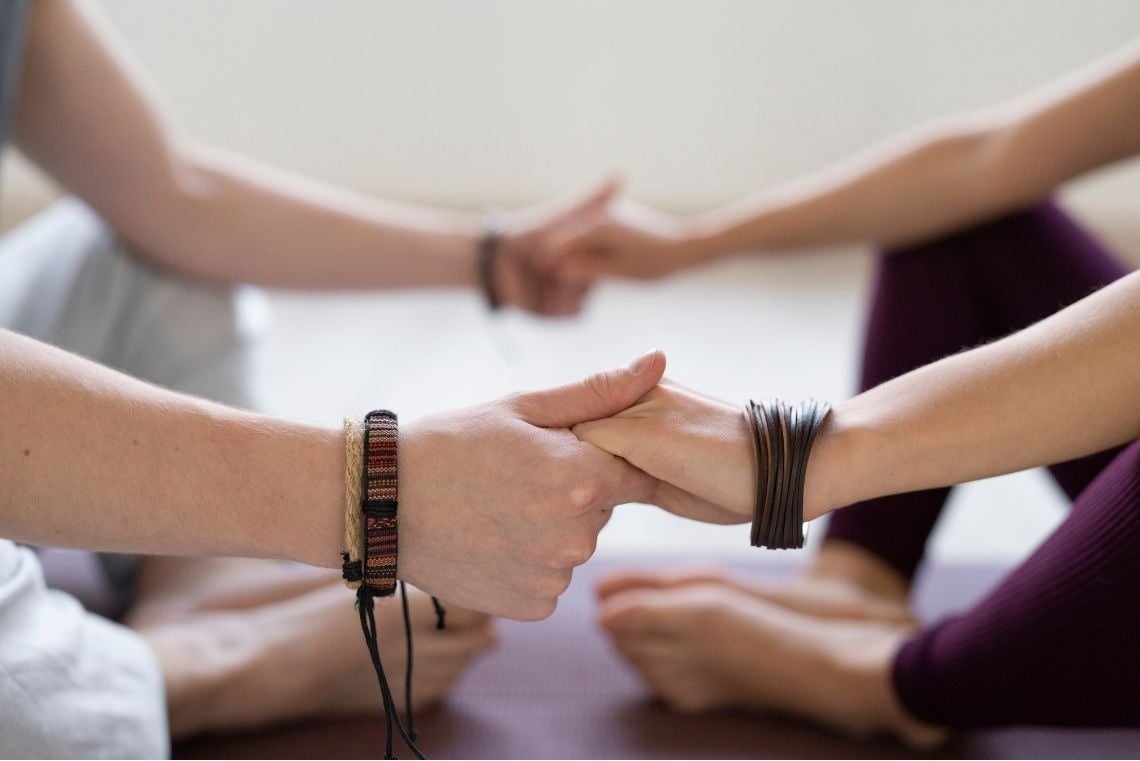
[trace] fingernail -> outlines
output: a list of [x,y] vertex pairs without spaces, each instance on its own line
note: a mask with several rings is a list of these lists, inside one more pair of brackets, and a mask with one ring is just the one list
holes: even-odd
[[634,375],[639,375],[651,366],[652,360],[658,352],[657,348],[645,353],[632,362],[629,366],[629,371]]

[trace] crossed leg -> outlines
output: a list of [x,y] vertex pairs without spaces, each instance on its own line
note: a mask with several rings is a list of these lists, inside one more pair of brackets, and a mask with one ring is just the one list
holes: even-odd
[[[176,739],[205,731],[254,727],[297,718],[381,712],[379,691],[354,608],[355,597],[332,572],[269,560],[148,558],[140,567],[137,597],[125,620],[156,652],[166,684],[171,733]],[[414,708],[421,708],[439,701],[474,657],[494,644],[493,622],[485,615],[449,606],[446,630],[437,630],[430,596],[412,588],[409,603],[416,653],[413,689]],[[402,614],[397,600],[377,606],[380,654],[389,673],[402,675],[406,662]],[[403,690],[395,691],[402,710]]]

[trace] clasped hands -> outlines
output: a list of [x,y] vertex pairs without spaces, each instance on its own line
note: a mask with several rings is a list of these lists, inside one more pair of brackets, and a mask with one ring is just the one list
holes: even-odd
[[534,621],[549,616],[571,580],[572,570],[593,556],[598,536],[616,505],[633,502],[653,503],[675,514],[707,522],[746,523],[752,516],[755,466],[750,432],[740,409],[664,381],[665,356],[657,351],[646,354],[627,367],[600,373],[573,384],[549,390],[516,394],[487,404],[419,419],[405,426],[401,434],[400,577],[449,602],[511,618]]

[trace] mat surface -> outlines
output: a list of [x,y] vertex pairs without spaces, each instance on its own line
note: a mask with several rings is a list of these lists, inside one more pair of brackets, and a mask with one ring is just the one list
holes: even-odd
[[[514,758],[912,758],[906,747],[884,740],[854,742],[800,722],[772,716],[723,713],[680,717],[650,702],[635,675],[613,654],[594,626],[593,580],[615,564],[593,563],[579,569],[555,616],[538,624],[501,622],[499,648],[479,660],[463,677],[446,703],[417,717],[422,748],[429,758],[509,759]],[[200,738],[175,746],[175,757],[220,758],[380,758],[383,752],[383,722],[376,718],[302,723],[255,733]],[[1135,758],[1140,756],[1140,731],[1119,730],[1080,731],[1018,728],[965,734],[936,755],[949,758]],[[963,609],[1000,580],[999,570],[938,567],[920,577],[916,605],[926,621]]]

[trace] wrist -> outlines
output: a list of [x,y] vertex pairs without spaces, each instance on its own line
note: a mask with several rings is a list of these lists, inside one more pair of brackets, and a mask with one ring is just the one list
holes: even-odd
[[711,261],[728,254],[725,242],[728,231],[723,221],[717,219],[714,215],[704,214],[683,219],[679,224],[679,230],[674,244],[678,259],[683,260],[690,264],[696,264]]
[[808,464],[804,501],[805,519],[810,520],[835,510],[878,495],[871,483],[871,467],[877,461],[886,458],[873,430],[855,419],[849,401],[835,406],[819,431]]
[[729,207],[715,210],[696,216],[691,223],[691,245],[696,255],[705,260],[711,260],[750,251],[757,251],[773,248],[772,231],[775,220],[773,213],[765,211],[742,213]]

